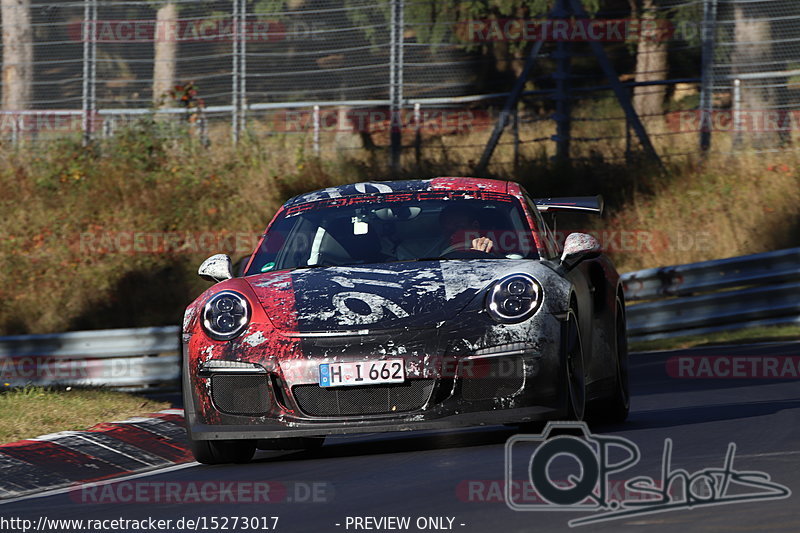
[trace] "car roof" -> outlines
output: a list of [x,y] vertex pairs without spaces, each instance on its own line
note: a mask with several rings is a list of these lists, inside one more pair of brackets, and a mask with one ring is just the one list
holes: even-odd
[[383,181],[378,181],[355,183],[321,189],[295,196],[287,201],[283,206],[288,207],[304,203],[328,199],[369,194],[384,194],[408,192],[443,190],[453,190],[466,191],[483,190],[500,193],[508,193],[510,181],[468,177],[439,177],[430,179]]

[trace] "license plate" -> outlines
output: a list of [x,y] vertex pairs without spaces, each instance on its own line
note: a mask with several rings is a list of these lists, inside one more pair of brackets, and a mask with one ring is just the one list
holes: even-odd
[[319,367],[319,384],[323,387],[369,385],[391,383],[401,383],[405,381],[404,361],[400,359],[392,360],[333,363],[322,364]]

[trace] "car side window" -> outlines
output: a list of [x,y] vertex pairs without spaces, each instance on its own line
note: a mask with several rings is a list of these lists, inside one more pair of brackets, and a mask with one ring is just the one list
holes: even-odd
[[543,226],[547,234],[547,240],[553,248],[555,253],[555,258],[560,257],[561,251],[561,247],[558,240],[549,225],[544,221],[544,217],[541,216],[541,212],[539,215],[542,220]]
[[544,220],[535,204],[527,194],[524,197],[528,208],[532,213],[536,220],[537,225],[540,229],[540,236],[543,243],[544,242],[548,260],[557,258],[560,254],[558,245],[549,227]]

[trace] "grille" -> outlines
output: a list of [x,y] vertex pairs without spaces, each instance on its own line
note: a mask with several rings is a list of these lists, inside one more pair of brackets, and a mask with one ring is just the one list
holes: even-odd
[[211,382],[211,391],[213,402],[217,409],[225,413],[241,415],[261,415],[266,413],[270,406],[270,394],[266,375],[212,375]]
[[433,391],[435,381],[431,379],[416,379],[400,384],[376,385],[353,387],[324,388],[317,385],[299,385],[292,388],[293,394],[301,410],[311,416],[339,416],[401,413],[421,409],[429,399]]
[[465,371],[464,375],[474,377],[464,377],[462,381],[462,397],[466,400],[483,400],[510,396],[516,393],[523,387],[525,382],[524,369],[524,363],[521,357],[516,356],[512,357],[500,357],[474,360],[470,367],[469,372]]

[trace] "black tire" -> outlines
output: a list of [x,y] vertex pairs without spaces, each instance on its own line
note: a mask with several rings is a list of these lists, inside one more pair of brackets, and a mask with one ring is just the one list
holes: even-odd
[[256,449],[256,441],[252,440],[189,440],[190,450],[197,461],[204,464],[245,463],[249,462],[252,458]]
[[597,402],[592,407],[592,417],[595,421],[607,423],[623,423],[629,415],[630,405],[629,372],[629,365],[627,339],[627,330],[624,304],[618,295],[616,303],[615,338],[615,380],[611,395]]
[[572,421],[581,421],[585,418],[586,406],[586,383],[581,336],[577,316],[573,308],[569,309],[567,322],[564,357],[564,372],[566,380],[566,419]]

